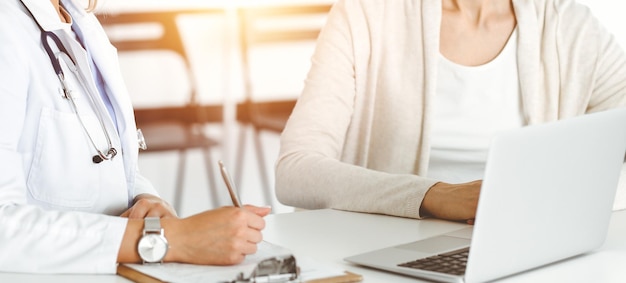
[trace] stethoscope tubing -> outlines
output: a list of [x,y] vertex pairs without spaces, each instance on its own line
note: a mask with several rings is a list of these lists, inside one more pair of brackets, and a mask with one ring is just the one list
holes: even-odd
[[[64,79],[60,82],[63,86],[64,98],[68,99],[83,129],[87,133],[90,142],[98,154],[98,156],[104,160],[108,160],[114,157],[118,153],[112,145],[112,142],[108,133],[106,130],[102,117],[104,117],[100,109],[96,106],[96,102],[90,93],[88,96],[90,103],[97,113],[99,123],[105,134],[109,150],[105,155],[96,145],[84,123],[74,97],[68,88],[63,76],[58,77]],[[59,62],[62,57],[65,62],[66,66],[68,66],[71,72],[77,77],[80,75],[77,69],[74,65],[70,65],[67,61],[72,59],[65,53],[59,52],[56,57]],[[78,80],[82,88],[87,91],[87,87],[81,79]],[[94,162],[99,163],[95,159]]]
[[[112,146],[112,141],[104,123],[104,115],[101,110],[97,106],[93,96],[89,91],[89,89],[85,84],[76,67],[75,61],[69,56],[67,50],[62,43],[58,36],[52,32],[42,30],[41,40],[43,46],[48,56],[56,74],[61,84],[63,91],[63,97],[69,101],[83,130],[87,135],[90,142],[97,154],[92,157],[92,161],[97,164],[105,160],[112,160],[117,154],[117,150]],[[63,60],[65,64],[78,80],[82,88],[87,94],[90,104],[94,108],[100,126],[103,132],[107,142],[108,148],[106,154],[100,150],[86,127],[71,91],[65,79],[65,74],[61,66],[60,60]],[[55,55],[47,39],[51,39],[56,44],[59,51]]]

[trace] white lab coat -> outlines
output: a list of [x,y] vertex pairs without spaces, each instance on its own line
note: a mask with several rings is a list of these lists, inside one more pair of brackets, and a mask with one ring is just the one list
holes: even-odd
[[[84,35],[85,44],[102,74],[117,120],[115,126],[97,92],[86,53],[70,32],[70,25],[61,23],[49,0],[22,0],[42,27],[57,34],[72,57],[76,59],[80,76],[92,93],[96,94],[96,106],[105,114],[104,123],[119,154],[111,161],[94,164],[91,159],[95,151],[69,103],[60,93],[61,85],[42,46],[40,29],[19,0],[1,0],[0,6],[0,136],[0,271],[47,273],[115,273],[117,255],[126,226],[126,219],[108,215],[118,215],[126,209],[135,195],[142,193],[157,194],[152,185],[137,173],[137,161],[138,143],[132,107],[120,73],[116,51],[107,38],[96,18],[68,0],[62,2]],[[107,148],[107,142],[94,110],[75,76],[66,68],[65,75],[77,100],[81,117],[100,150]],[[57,46],[51,42],[52,49],[57,51]]]

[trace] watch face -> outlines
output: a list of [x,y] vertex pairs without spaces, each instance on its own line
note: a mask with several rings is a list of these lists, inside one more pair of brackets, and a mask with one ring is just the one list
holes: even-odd
[[164,257],[168,249],[167,241],[164,237],[159,234],[155,234],[151,233],[143,236],[140,240],[138,246],[138,252],[141,258],[146,262],[160,262]]

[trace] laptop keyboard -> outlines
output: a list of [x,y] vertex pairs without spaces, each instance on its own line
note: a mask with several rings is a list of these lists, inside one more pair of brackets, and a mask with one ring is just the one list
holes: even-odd
[[465,272],[469,251],[469,247],[425,258],[400,264],[398,266],[411,268],[431,271],[455,275],[463,275]]

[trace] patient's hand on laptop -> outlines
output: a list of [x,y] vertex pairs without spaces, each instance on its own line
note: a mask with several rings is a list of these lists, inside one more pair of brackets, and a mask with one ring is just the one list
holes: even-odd
[[472,181],[472,182],[457,184],[450,184],[442,182],[437,183],[428,190],[422,202],[420,210],[420,215],[429,216],[442,219],[458,221],[465,221],[471,225],[475,217],[479,194],[482,180]]

